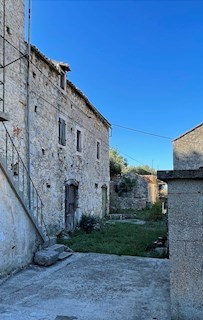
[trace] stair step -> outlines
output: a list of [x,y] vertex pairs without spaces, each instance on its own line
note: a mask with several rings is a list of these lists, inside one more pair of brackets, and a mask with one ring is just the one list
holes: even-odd
[[65,245],[61,244],[55,244],[53,245],[48,247],[47,250],[55,251],[60,253],[64,252],[65,248]]
[[56,244],[56,237],[54,236],[50,237],[44,242],[44,243],[42,247],[45,248],[50,247],[48,246],[52,246]]
[[58,259],[59,260],[63,260],[73,255],[72,254],[71,252],[63,252],[59,254]]
[[49,266],[57,262],[57,261],[59,257],[59,252],[48,250],[41,250],[35,253],[35,255],[34,260],[36,264],[44,266]]

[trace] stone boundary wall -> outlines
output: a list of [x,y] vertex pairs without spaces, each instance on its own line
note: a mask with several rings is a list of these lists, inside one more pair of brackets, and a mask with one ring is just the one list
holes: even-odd
[[192,319],[201,320],[203,317],[203,290],[202,292],[203,284],[202,270],[203,266],[203,242],[202,238],[203,222],[203,170],[177,170],[173,171],[162,171],[158,172],[158,176],[163,180],[168,182],[168,213],[170,264],[171,268],[170,279],[171,286],[170,290],[171,294],[171,320],[190,320]]

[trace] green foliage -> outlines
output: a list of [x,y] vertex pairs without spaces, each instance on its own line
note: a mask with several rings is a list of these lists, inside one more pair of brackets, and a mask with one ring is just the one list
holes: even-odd
[[79,226],[81,230],[87,233],[91,233],[94,230],[100,230],[102,224],[101,219],[93,217],[94,216],[89,216],[83,215],[80,222]]
[[109,152],[110,164],[110,174],[111,176],[118,175],[122,174],[125,170],[127,167],[127,160],[125,159],[120,155],[119,154],[117,150],[115,149],[110,148]]
[[127,160],[122,156],[119,153],[117,149],[112,148],[111,147],[109,151],[110,167],[110,175],[111,177],[115,175],[121,175],[125,173],[134,173],[142,175],[149,175],[151,174],[156,175],[156,170],[147,165],[137,166],[128,166]]
[[136,173],[142,175],[149,175],[151,174],[156,175],[156,170],[155,170],[147,165],[144,165],[140,166],[128,166],[127,171],[129,173]]
[[158,237],[162,237],[166,236],[167,232],[167,228],[163,221],[156,222],[147,222],[143,225],[138,225],[127,223],[114,222],[106,224],[99,232],[93,231],[87,234],[87,233],[80,231],[76,231],[71,238],[62,242],[70,247],[75,251],[80,252],[93,252],[110,254],[125,255],[138,256],[157,257],[157,254],[151,251],[146,252],[146,248],[151,245],[156,241]]
[[118,186],[118,195],[120,196],[124,193],[132,191],[133,189],[136,185],[136,179],[132,179],[128,177],[123,177],[120,184]]
[[152,221],[157,221],[162,220],[166,217],[162,214],[162,206],[160,201],[157,201],[157,202],[153,204],[151,209],[148,210],[148,214],[145,219],[145,220]]

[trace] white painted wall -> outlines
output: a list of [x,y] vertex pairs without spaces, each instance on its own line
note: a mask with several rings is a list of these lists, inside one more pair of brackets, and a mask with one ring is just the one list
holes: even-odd
[[13,270],[23,267],[30,263],[32,261],[33,255],[39,242],[34,227],[25,212],[8,182],[1,169],[0,170],[0,276],[9,273]]

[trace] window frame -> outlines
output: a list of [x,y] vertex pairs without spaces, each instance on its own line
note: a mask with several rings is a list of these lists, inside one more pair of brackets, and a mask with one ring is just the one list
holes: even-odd
[[82,131],[78,128],[76,128],[76,152],[80,153],[81,154],[83,149],[82,142]]
[[66,121],[63,117],[59,116],[58,119],[58,144],[61,146],[65,147],[66,145],[66,134],[67,136],[66,131]]
[[64,91],[66,91],[66,72],[62,70],[60,72],[59,80],[59,84],[60,88]]
[[101,157],[101,141],[97,140],[96,143],[96,157],[97,161],[100,161]]

